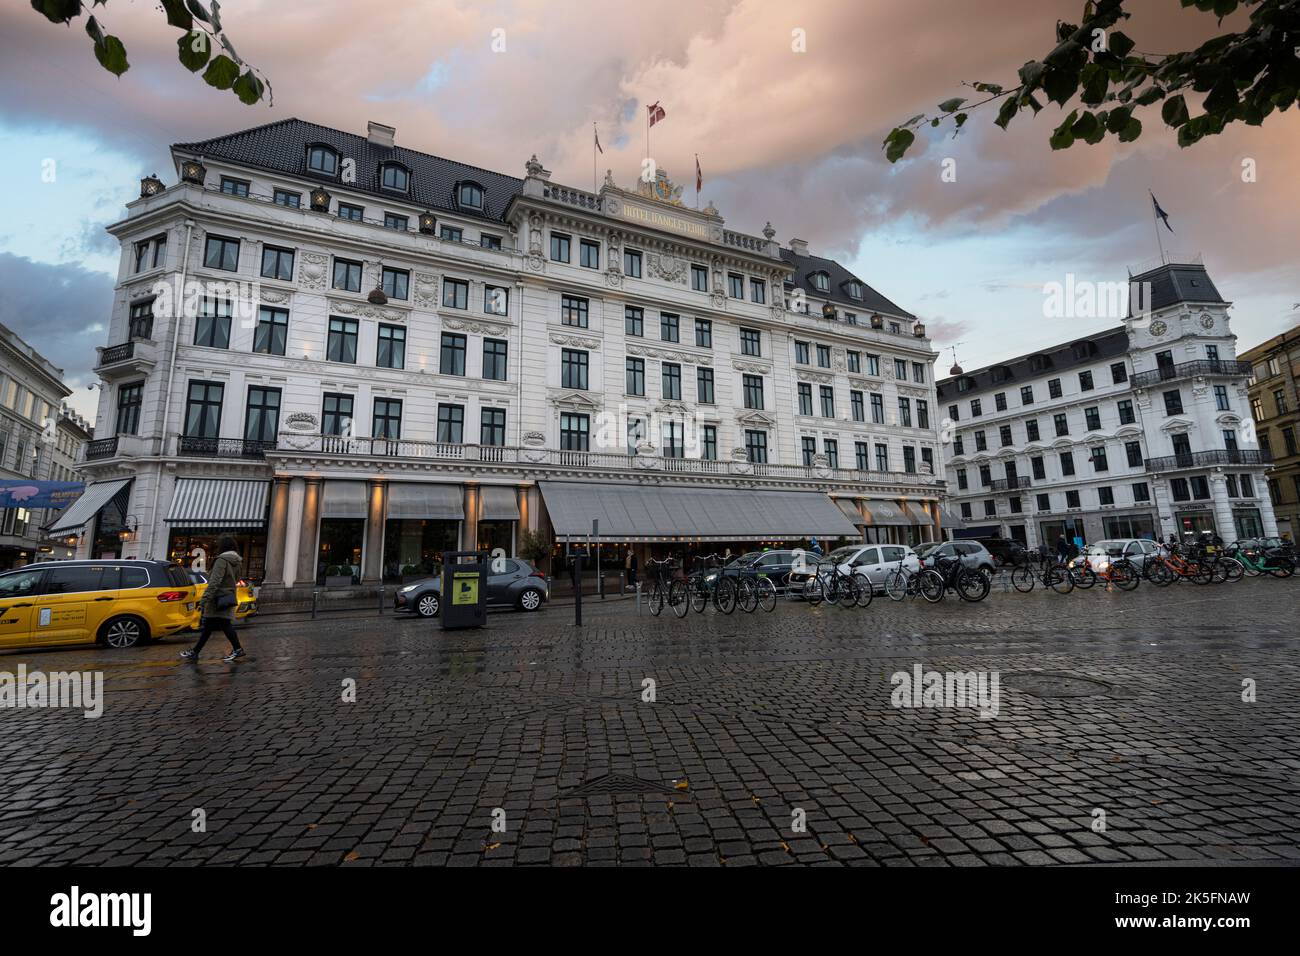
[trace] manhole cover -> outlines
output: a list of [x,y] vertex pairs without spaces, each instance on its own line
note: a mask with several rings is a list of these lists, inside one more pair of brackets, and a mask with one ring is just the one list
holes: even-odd
[[1026,673],[1006,676],[1006,683],[1014,689],[1039,697],[1077,697],[1106,694],[1111,693],[1113,689],[1111,685],[1099,680],[1067,674],[1053,673]]
[[566,797],[583,797],[597,795],[624,793],[661,794],[677,794],[673,788],[629,775],[615,773],[597,777],[565,794]]

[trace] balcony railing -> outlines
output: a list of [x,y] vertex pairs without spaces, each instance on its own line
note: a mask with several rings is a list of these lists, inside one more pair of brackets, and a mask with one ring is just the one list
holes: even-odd
[[1154,473],[1221,465],[1262,465],[1271,463],[1273,459],[1271,452],[1260,449],[1215,449],[1147,459],[1147,468]]
[[92,440],[85,443],[84,459],[88,461],[113,457],[117,454],[119,445],[119,436]]
[[182,436],[179,441],[179,452],[183,455],[217,458],[254,459],[264,459],[265,451],[276,449],[276,441],[259,441],[239,439],[229,439]]
[[1006,479],[996,479],[991,481],[987,486],[992,492],[1000,492],[1026,489],[1030,487],[1031,481],[1029,477],[1018,477]]
[[133,340],[103,349],[100,356],[99,367],[103,367],[130,359],[134,357],[136,344]]
[[1243,377],[1250,376],[1251,363],[1232,360],[1198,360],[1165,366],[1153,370],[1134,373],[1131,377],[1131,383],[1133,388],[1145,388],[1165,382],[1192,377],[1218,376]]

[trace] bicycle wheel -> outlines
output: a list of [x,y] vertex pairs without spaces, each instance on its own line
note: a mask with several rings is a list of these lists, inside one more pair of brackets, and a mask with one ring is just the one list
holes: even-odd
[[775,585],[769,578],[763,577],[756,582],[754,587],[758,606],[765,612],[769,613],[774,610],[777,600],[777,593]]
[[738,607],[746,613],[752,613],[757,607],[757,594],[753,584],[747,577],[738,581],[736,587],[736,602]]
[[737,590],[735,580],[729,577],[720,577],[714,587],[713,600],[715,608],[725,614],[730,614],[735,610],[737,603]]
[[841,576],[841,606],[848,608],[861,606],[862,581],[858,576],[851,574]]
[[1173,570],[1161,560],[1148,563],[1144,575],[1149,582],[1158,587],[1165,587],[1172,583],[1175,576]]
[[820,574],[815,574],[805,583],[803,592],[806,600],[814,607],[820,605],[824,598],[824,583]]
[[1130,591],[1138,588],[1140,580],[1135,568],[1127,561],[1111,565],[1109,573],[1109,581],[1121,590]]
[[1091,567],[1085,566],[1082,566],[1070,569],[1070,573],[1073,579],[1073,584],[1078,587],[1085,589],[1091,588],[1097,581],[1097,576],[1095,572]]
[[1257,577],[1264,573],[1258,563],[1252,563],[1248,557],[1242,560],[1244,576]]
[[1232,582],[1239,580],[1244,575],[1244,568],[1241,562],[1233,558],[1223,558],[1220,562],[1224,569],[1225,573],[1225,580]]
[[971,603],[982,601],[989,593],[991,589],[991,579],[983,573],[964,568],[958,572],[955,583],[957,592],[960,598]]
[[1056,565],[1047,569],[1044,574],[1045,583],[1058,593],[1063,594],[1070,593],[1074,587],[1074,580],[1069,570],[1063,565]]
[[859,608],[864,608],[869,607],[874,597],[874,586],[868,577],[862,575],[857,577],[857,590],[855,602]]
[[696,613],[703,613],[709,600],[709,590],[702,575],[691,578],[689,585],[689,603]]
[[648,606],[650,613],[654,616],[659,616],[663,609],[665,602],[665,595],[662,583],[656,582],[648,597]]
[[679,619],[685,617],[689,610],[690,606],[689,585],[687,581],[678,579],[673,581],[670,586],[668,596],[668,604]]
[[918,588],[922,596],[927,602],[932,604],[937,603],[944,598],[946,591],[946,584],[942,575],[933,569],[926,569],[921,572],[918,584]]
[[1295,568],[1293,561],[1289,558],[1280,555],[1273,558],[1268,562],[1271,566],[1267,568],[1268,573],[1279,578],[1288,578],[1293,575]]
[[1191,577],[1194,582],[1201,585],[1212,583],[1214,579],[1214,572],[1212,567],[1206,562],[1195,562],[1191,569]]
[[1015,568],[1011,573],[1011,582],[1017,591],[1022,592],[1028,592],[1032,590],[1035,584],[1036,577],[1033,571],[1026,565],[1022,565]]
[[885,589],[888,596],[895,601],[902,601],[907,594],[909,574],[903,571],[896,569],[891,571],[886,580]]

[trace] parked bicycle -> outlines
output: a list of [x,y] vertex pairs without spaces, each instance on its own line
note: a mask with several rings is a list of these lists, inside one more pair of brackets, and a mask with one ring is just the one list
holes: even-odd
[[1165,546],[1148,558],[1144,570],[1144,577],[1154,585],[1163,587],[1177,581],[1191,580],[1199,584],[1210,584],[1214,576],[1213,570],[1193,556],[1185,553],[1180,548]]
[[771,612],[775,608],[777,597],[777,589],[771,579],[753,566],[737,570],[735,577],[736,583],[736,602],[748,614],[759,608],[766,612]]
[[1256,577],[1266,573],[1278,578],[1290,578],[1295,571],[1295,561],[1280,549],[1274,549],[1255,551],[1238,548],[1229,556],[1241,564],[1245,575]]
[[683,580],[674,581],[673,588],[680,586],[684,601],[680,612],[670,596],[670,602],[679,617],[684,617],[688,607],[701,614],[711,601],[720,613],[729,614],[735,611],[737,592],[735,579],[719,574],[711,577],[711,573],[720,567],[721,561],[717,553],[697,558],[694,570]]
[[823,560],[817,563],[812,576],[805,586],[804,596],[813,606],[817,606],[824,600],[829,604],[847,607],[860,606],[864,607],[870,604],[872,595],[870,585],[860,576],[844,571],[834,562]]
[[946,586],[943,576],[933,569],[923,567],[916,571],[905,566],[904,561],[900,560],[898,566],[892,570],[886,578],[885,587],[886,594],[894,601],[901,601],[906,597],[922,596],[928,603],[936,603],[943,598]]
[[991,591],[991,575],[979,570],[972,569],[964,565],[959,554],[948,558],[936,557],[934,570],[940,576],[944,589],[940,596],[950,590],[956,592],[961,599],[970,602],[981,602]]
[[646,574],[650,584],[647,594],[648,607],[652,615],[659,616],[670,597],[674,563],[670,557],[660,560],[649,559],[645,562]]
[[1069,568],[1075,586],[1084,589],[1090,588],[1099,581],[1125,591],[1130,591],[1138,587],[1141,578],[1140,571],[1125,557],[1112,557],[1109,561],[1099,562],[1100,568],[1094,568],[1090,559],[1085,553]]
[[1074,579],[1067,565],[1046,558],[1034,564],[1028,559],[1011,572],[1011,582],[1017,591],[1024,593],[1032,591],[1035,586],[1040,584],[1062,594],[1068,593],[1074,589]]

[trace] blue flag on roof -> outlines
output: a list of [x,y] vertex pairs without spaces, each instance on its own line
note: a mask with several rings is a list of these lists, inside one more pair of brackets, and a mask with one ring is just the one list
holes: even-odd
[[1169,223],[1168,214],[1161,207],[1153,193],[1151,193],[1154,208],[1155,216],[1161,220],[1172,234],[1173,230]]

